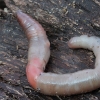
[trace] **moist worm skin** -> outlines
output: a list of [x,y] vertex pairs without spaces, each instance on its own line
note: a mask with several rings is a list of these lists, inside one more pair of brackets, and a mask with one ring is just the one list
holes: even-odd
[[31,17],[24,13],[20,11],[17,11],[16,13],[16,17],[19,23],[25,32],[26,35],[29,41],[28,59],[28,63],[26,69],[26,74],[29,82],[33,88],[37,89],[37,79],[39,75],[43,72],[48,61],[50,56],[50,43],[48,39],[47,38],[46,33],[40,24],[35,20],[31,18]]
[[90,37],[86,35],[84,35],[77,37],[73,37],[73,38],[69,40],[68,45],[71,48],[83,48],[88,49],[93,51],[95,56],[96,56],[95,67],[94,69],[88,69],[68,74],[61,74],[45,73],[43,72],[48,61],[50,56],[50,44],[45,32],[41,25],[36,21],[26,14],[21,12],[22,11],[18,11],[16,15],[16,17],[20,24],[24,30],[27,37],[29,41],[28,59],[28,63],[26,68],[26,72],[27,78],[29,82],[34,89],[38,90],[42,93],[48,95],[70,95],[83,93],[91,91],[96,89],[100,87],[100,71],[99,73],[100,67],[100,45],[100,40],[98,37],[92,36]]

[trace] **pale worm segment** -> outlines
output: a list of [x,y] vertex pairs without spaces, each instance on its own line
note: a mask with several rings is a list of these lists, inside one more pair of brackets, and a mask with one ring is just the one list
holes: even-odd
[[83,35],[79,37],[75,37],[69,40],[68,45],[71,48],[83,48],[88,49],[93,51],[96,57],[95,68],[93,69],[88,69],[68,74],[60,74],[47,73],[43,72],[47,63],[49,59],[50,53],[50,44],[45,32],[41,25],[36,21],[26,14],[21,12],[22,11],[18,11],[16,15],[17,18],[20,24],[24,30],[29,41],[28,60],[28,62],[26,70],[26,74],[29,82],[34,89],[38,90],[42,93],[48,95],[70,95],[83,93],[91,91],[96,89],[100,87],[100,48],[100,40],[98,37],[92,36],[90,37],[86,35]]

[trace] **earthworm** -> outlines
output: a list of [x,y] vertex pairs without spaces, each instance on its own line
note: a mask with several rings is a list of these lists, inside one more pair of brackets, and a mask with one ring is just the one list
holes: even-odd
[[95,67],[94,69],[87,69],[79,71],[73,73],[63,74],[46,73],[44,72],[46,64],[47,64],[50,56],[50,43],[47,37],[46,33],[41,25],[34,19],[33,19],[28,15],[20,11],[18,11],[17,10],[16,17],[20,25],[22,26],[23,30],[24,30],[29,42],[28,59],[28,63],[26,67],[26,73],[28,81],[33,88],[44,94],[49,95],[70,95],[84,93],[92,91],[100,87],[100,48],[100,41],[99,37],[93,36],[83,35],[76,37],[71,38],[68,42],[68,46],[71,48],[81,48],[88,49],[93,51],[95,56],[96,56]]

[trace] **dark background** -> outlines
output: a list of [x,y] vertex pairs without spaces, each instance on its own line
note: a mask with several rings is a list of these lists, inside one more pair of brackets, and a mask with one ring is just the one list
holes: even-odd
[[48,64],[45,71],[47,72],[51,72],[59,74],[62,73],[71,73],[76,71],[85,69],[94,68],[95,57],[94,56],[92,52],[87,50],[81,49],[74,50],[70,49],[67,45],[67,41],[72,37],[75,36],[79,36],[83,34],[94,35],[100,37],[100,17],[99,19],[100,13],[100,2],[96,0],[4,0],[0,0],[0,100],[100,100],[100,93],[99,89],[96,90],[92,92],[78,95],[70,96],[47,96],[40,93],[39,93],[32,88],[27,81],[25,70],[25,67],[27,63],[28,42],[24,33],[12,13],[13,12],[20,8],[22,11],[27,13],[40,22],[46,31],[51,44],[51,56]]

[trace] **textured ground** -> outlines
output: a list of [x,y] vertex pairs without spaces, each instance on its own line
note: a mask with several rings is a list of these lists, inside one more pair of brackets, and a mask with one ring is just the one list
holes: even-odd
[[[26,12],[41,23],[47,32],[48,37],[51,43],[51,56],[48,64],[46,68],[46,71],[56,73],[66,73],[73,72],[84,69],[89,68],[94,68],[94,62],[95,58],[92,52],[91,52],[87,50],[80,49],[74,50],[68,48],[67,43],[67,42],[71,37],[83,34],[94,35],[100,37],[100,12],[99,14],[100,8],[100,2],[96,0],[4,0],[0,0],[0,9],[1,7],[0,14],[0,100],[100,100],[100,91],[99,89],[89,93],[79,95],[71,96],[60,97],[58,96],[47,96],[39,93],[33,89],[31,87],[27,81],[26,77],[25,68],[25,67],[27,63],[27,58],[28,42],[25,35],[23,31],[16,20],[12,14],[12,12],[13,12],[20,8],[22,11]],[[6,8],[8,9],[3,9]]]

